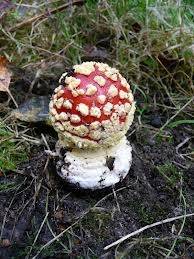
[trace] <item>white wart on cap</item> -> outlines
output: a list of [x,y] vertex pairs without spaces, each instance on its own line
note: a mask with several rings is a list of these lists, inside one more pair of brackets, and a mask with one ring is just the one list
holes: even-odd
[[[50,113],[51,121],[54,127],[58,132],[61,140],[68,141],[69,145],[85,148],[105,147],[113,145],[119,141],[126,133],[133,120],[135,105],[129,85],[124,77],[123,78],[117,69],[109,67],[107,64],[95,62],[83,62],[82,64],[73,66],[71,73],[64,73],[60,79],[60,86],[56,88],[50,103]],[[99,125],[96,127],[92,126],[94,125]]]

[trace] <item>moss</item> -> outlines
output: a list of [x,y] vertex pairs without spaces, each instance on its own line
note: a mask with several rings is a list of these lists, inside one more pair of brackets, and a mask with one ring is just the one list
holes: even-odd
[[14,133],[11,132],[7,129],[5,124],[3,124],[0,120],[0,146],[1,144],[0,153],[0,171],[13,170],[17,167],[19,163],[26,160],[27,158],[26,146],[16,138]]
[[12,182],[9,182],[5,183],[0,183],[0,193],[3,192],[4,192],[7,191],[5,192],[10,191],[18,187],[19,186],[15,184],[17,183]]
[[[31,247],[31,246],[30,242],[29,244],[26,244],[25,248],[21,247],[21,248],[16,245],[13,245],[13,251],[15,251],[15,255],[10,259],[17,259],[24,258],[29,255],[28,254],[28,253]],[[57,247],[57,243],[53,243],[55,244],[52,244],[46,248],[41,252],[41,256],[45,257],[49,256],[55,256],[57,253],[57,251],[60,251],[62,255],[62,253],[61,248]],[[35,254],[41,249],[42,245],[38,244],[33,246],[33,253]]]
[[160,218],[162,218],[166,216],[166,210],[159,204],[157,205],[156,203],[154,206],[150,206],[150,203],[147,207],[145,204],[143,205],[140,204],[139,208],[138,208],[137,212],[140,222],[142,222],[144,224],[151,224],[156,221]]
[[176,167],[171,163],[166,163],[166,164],[159,166],[157,166],[157,169],[159,172],[164,178],[169,186],[174,188],[175,186],[176,188],[177,183],[181,181],[180,180],[182,175],[182,173],[178,171]]
[[107,237],[108,233],[106,232],[110,230],[107,230],[107,225],[110,225],[111,217],[110,213],[102,211],[100,211],[94,210],[96,211],[91,211],[82,221],[82,225],[83,229],[86,229],[90,231],[92,236],[93,235],[100,241],[102,241]]
[[169,132],[167,134],[162,131],[159,131],[157,135],[156,136],[156,141],[159,145],[160,144],[164,142],[166,142],[170,144],[174,142],[174,138],[172,134]]

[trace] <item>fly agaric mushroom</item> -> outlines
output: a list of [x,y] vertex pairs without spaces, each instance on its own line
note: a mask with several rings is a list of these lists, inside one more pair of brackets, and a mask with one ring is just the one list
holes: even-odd
[[79,186],[86,189],[99,189],[113,185],[118,182],[126,176],[131,165],[132,156],[131,155],[131,147],[125,136],[126,133],[133,120],[135,109],[135,104],[130,87],[125,78],[123,78],[117,69],[109,67],[107,64],[95,62],[84,62],[79,65],[74,65],[73,69],[63,74],[59,81],[60,85],[55,89],[49,105],[51,121],[58,134],[59,139],[58,144],[59,148],[65,148],[65,154],[61,154],[56,166],[58,174],[68,182]]

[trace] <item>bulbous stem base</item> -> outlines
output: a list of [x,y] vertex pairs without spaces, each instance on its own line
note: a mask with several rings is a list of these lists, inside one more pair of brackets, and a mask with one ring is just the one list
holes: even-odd
[[120,181],[125,178],[131,166],[132,160],[132,149],[130,143],[124,136],[117,145],[107,148],[102,148],[94,150],[74,149],[65,152],[57,163],[57,173],[66,181],[81,188],[86,189],[92,189],[90,190],[100,189],[114,185]]

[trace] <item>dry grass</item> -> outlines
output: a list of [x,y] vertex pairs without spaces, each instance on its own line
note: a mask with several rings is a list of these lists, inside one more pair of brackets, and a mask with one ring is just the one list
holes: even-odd
[[[181,0],[177,1],[171,0],[167,1],[157,0],[136,1],[130,0],[105,0],[97,1],[89,0],[80,6],[70,6],[54,14],[50,14],[49,10],[58,9],[65,2],[60,0],[48,1],[39,1],[36,5],[31,1],[14,1],[15,5],[7,13],[3,18],[0,27],[0,51],[11,61],[13,70],[21,68],[22,73],[27,70],[32,72],[31,87],[37,76],[47,78],[52,77],[57,79],[63,69],[85,60],[97,59],[108,63],[119,68],[121,72],[129,81],[137,101],[136,126],[146,131],[150,127],[147,123],[151,114],[160,114],[164,119],[158,128],[150,128],[155,135],[160,135],[164,142],[171,138],[171,129],[185,125],[190,129],[194,122],[194,102],[193,96],[194,92],[193,79],[194,55],[194,37],[193,33],[194,25],[194,6],[193,1]],[[117,209],[121,209],[117,199],[117,194],[128,187],[121,188],[105,196],[93,205],[89,204],[88,209],[71,224],[58,234],[52,229],[50,217],[60,203],[57,189],[55,199],[50,195],[50,175],[47,171],[48,161],[47,159],[42,175],[32,175],[33,180],[27,186],[22,186],[22,190],[34,188],[34,195],[25,204],[31,203],[35,206],[40,190],[47,190],[47,200],[45,200],[45,214],[37,229],[29,235],[28,245],[20,256],[38,256],[45,251],[45,256],[56,252],[53,245],[58,244],[57,252],[63,249],[65,255],[72,253],[72,248],[77,232],[81,233],[85,230],[82,224],[84,220],[94,208],[101,209],[101,205],[107,198],[114,197]],[[115,250],[115,258],[125,258],[129,254],[141,256],[171,256],[175,258],[181,254],[174,248],[183,241],[191,245],[193,240],[181,233],[186,222],[184,216],[188,207],[183,186],[182,174],[171,175],[167,174],[175,169],[167,167],[157,167],[158,171],[168,180],[166,185],[170,185],[172,189],[179,185],[178,194],[178,206],[182,207],[183,219],[182,224],[177,235],[154,237],[139,237],[130,239],[124,250],[118,246]],[[37,137],[33,130],[28,131],[28,125],[18,125],[12,122],[6,126],[0,123],[0,145],[6,150],[6,154],[0,150],[0,170],[14,170],[19,163],[27,158],[25,146],[44,144],[47,150],[48,143],[45,137],[41,141],[41,135]],[[53,237],[43,245],[39,245],[38,240],[40,234],[46,225]],[[16,26],[22,22],[45,12],[48,14],[42,19],[38,19],[21,27]],[[181,155],[186,159],[193,160],[193,150],[190,138],[188,151]],[[17,195],[21,191],[18,186],[8,184],[5,189],[16,189]],[[98,257],[89,249],[83,253]],[[0,111],[3,116],[11,110]],[[15,151],[21,151],[21,153],[15,155]],[[6,147],[2,146],[2,142],[6,143]],[[5,224],[7,213],[6,212],[4,219]],[[18,143],[13,141],[17,137]],[[10,159],[14,157],[13,164]],[[99,220],[99,228],[102,221]]]
[[[167,3],[158,0],[133,2],[135,1],[110,1],[88,1],[82,6],[70,6],[66,9],[53,15],[49,15],[49,10],[60,7],[62,1],[39,2],[38,7],[31,4],[25,5],[25,1],[20,1],[4,20],[1,26],[1,34],[0,39],[4,54],[17,66],[32,68],[36,71],[44,64],[50,64],[63,63],[64,67],[69,67],[73,64],[89,58],[87,46],[104,50],[97,58],[104,60],[120,69],[130,82],[138,100],[138,111],[140,116],[149,113],[150,109],[154,105],[155,110],[162,109],[168,117],[176,112],[188,102],[193,95],[193,72],[194,58],[193,33],[194,23],[192,18],[194,14],[194,5],[186,1],[167,1]],[[41,20],[37,19],[29,25],[19,28],[12,32],[11,28],[25,19],[29,19],[35,14],[40,14],[48,11],[48,16]],[[183,109],[175,120],[179,120],[183,115],[186,120],[193,120],[193,102]]]

